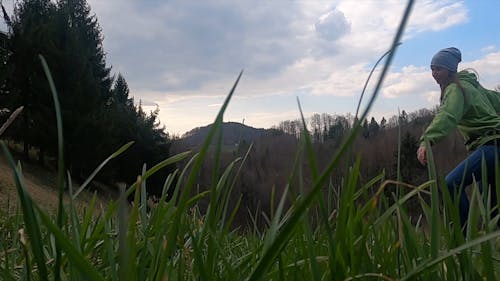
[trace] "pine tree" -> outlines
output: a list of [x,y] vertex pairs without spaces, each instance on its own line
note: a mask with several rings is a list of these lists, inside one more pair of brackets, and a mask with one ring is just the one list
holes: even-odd
[[372,117],[369,124],[368,123],[369,136],[376,136],[378,133],[380,129],[380,128],[379,124],[377,122],[374,117]]
[[380,130],[382,130],[382,131],[386,129],[387,123],[387,119],[386,121],[385,117],[382,117],[380,124]]
[[364,119],[362,123],[362,129],[361,127],[362,132],[362,136],[365,138],[368,138],[370,135],[369,124],[367,120],[368,119]]
[[[9,71],[8,64],[8,58],[11,52],[10,51],[8,34],[4,33],[0,31],[0,111],[8,108],[4,108],[7,104],[7,97],[8,91],[6,85],[6,83]],[[0,112],[0,121],[2,121],[2,115]],[[3,7],[2,5],[2,10],[4,10]]]
[[109,152],[108,142],[101,142],[108,132],[107,128],[102,123],[107,115],[105,106],[110,97],[112,78],[110,74],[110,68],[106,67],[105,56],[103,48],[101,31],[95,16],[90,14],[90,8],[85,0],[62,0],[57,3],[58,11],[57,24],[59,28],[57,42],[61,57],[55,67],[57,75],[56,83],[61,101],[64,126],[66,163],[76,177],[85,177]]
[[47,81],[39,60],[38,55],[41,54],[48,58],[54,55],[55,50],[52,39],[54,30],[53,20],[55,13],[55,5],[48,0],[19,1],[15,6],[13,19],[4,14],[5,21],[9,25],[8,44],[10,51],[7,62],[9,71],[6,78],[5,87],[9,90],[4,90],[7,94],[7,104],[11,109],[24,106],[23,114],[20,119],[12,129],[10,136],[15,139],[24,143],[25,157],[28,157],[29,146],[36,146],[40,148],[42,158],[45,150],[49,150],[55,136],[55,127],[53,105]]

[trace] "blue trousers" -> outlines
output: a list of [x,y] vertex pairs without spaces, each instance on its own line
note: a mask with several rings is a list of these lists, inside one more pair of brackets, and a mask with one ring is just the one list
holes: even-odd
[[[495,158],[500,156],[500,146],[489,145],[485,145],[480,147],[472,153],[446,176],[445,180],[452,199],[453,201],[458,195],[459,205],[459,210],[461,225],[463,226],[467,223],[469,208],[469,201],[467,195],[464,190],[468,185],[472,184],[473,180],[477,181],[481,191],[489,187],[489,190],[491,198],[491,207],[493,208],[497,203],[495,179]],[[487,171],[487,185],[481,182],[482,178],[482,162],[483,156],[486,163]],[[497,210],[491,215],[493,216],[497,214],[499,210]]]

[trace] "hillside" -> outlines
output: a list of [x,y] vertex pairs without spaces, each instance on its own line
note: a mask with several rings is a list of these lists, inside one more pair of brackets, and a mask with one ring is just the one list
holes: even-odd
[[[33,163],[22,163],[22,166],[25,184],[28,192],[36,203],[44,209],[49,211],[57,209],[58,199],[58,194],[56,188],[56,182],[57,176],[55,172]],[[15,211],[18,197],[13,175],[12,170],[8,165],[4,155],[0,153],[0,209],[5,210]],[[84,191],[78,198],[76,202],[77,207],[85,207],[92,197],[92,193]],[[98,206],[105,206],[109,200],[101,195],[97,197],[98,202]],[[64,197],[66,203],[69,198],[67,194]]]

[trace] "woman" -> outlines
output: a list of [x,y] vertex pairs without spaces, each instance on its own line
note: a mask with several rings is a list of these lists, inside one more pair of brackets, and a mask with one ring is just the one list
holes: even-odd
[[[490,187],[492,209],[496,206],[495,169],[495,158],[500,155],[500,118],[499,114],[500,108],[500,93],[483,88],[479,83],[475,74],[467,71],[457,72],[457,67],[461,59],[461,52],[456,48],[452,47],[441,50],[433,56],[431,63],[432,75],[441,88],[440,106],[438,112],[420,139],[420,146],[417,151],[417,158],[422,165],[427,165],[426,150],[426,143],[433,145],[445,137],[456,128],[460,131],[464,138],[466,147],[470,152],[469,156],[450,172],[446,177],[446,183],[452,199],[458,198],[460,218],[462,227],[466,224],[469,210],[469,201],[466,194],[463,190],[475,180],[480,183],[480,187],[484,189]],[[486,162],[487,170],[487,184],[480,182],[482,178],[482,162],[483,156]],[[493,219],[497,211],[492,214]]]

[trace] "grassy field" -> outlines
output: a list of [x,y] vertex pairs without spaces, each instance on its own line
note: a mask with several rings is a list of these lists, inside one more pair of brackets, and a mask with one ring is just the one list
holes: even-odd
[[[388,179],[382,173],[363,185],[360,181],[360,161],[354,161],[340,186],[331,185],[329,179],[344,155],[349,154],[351,145],[360,128],[357,123],[324,170],[319,171],[309,135],[305,129],[285,193],[279,198],[271,191],[272,212],[267,217],[251,209],[256,226],[248,229],[233,228],[233,219],[241,202],[231,202],[236,208],[229,208],[229,198],[239,173],[243,169],[248,154],[221,168],[218,157],[212,162],[215,170],[210,191],[195,193],[196,178],[212,142],[220,132],[223,116],[240,78],[240,74],[222,107],[203,146],[197,153],[186,152],[175,155],[142,172],[136,183],[122,190],[120,198],[110,203],[102,213],[96,212],[96,199],[82,209],[76,207],[75,202],[102,167],[129,147],[131,143],[125,145],[102,163],[82,186],[74,187],[61,159],[58,164],[58,174],[54,181],[58,188],[58,203],[54,211],[40,206],[29,191],[21,167],[15,163],[5,143],[0,143],[14,177],[20,206],[18,212],[2,210],[0,224],[0,279],[5,280],[492,280],[500,280],[500,253],[497,241],[500,234],[496,226],[496,218],[490,218],[489,213],[495,207],[485,203],[483,196],[472,188],[470,213],[468,227],[464,232],[459,228],[457,207],[446,192],[440,193],[442,182],[435,177],[431,151],[429,150],[429,181],[419,186],[413,186]],[[169,176],[165,181],[162,200],[153,206],[147,204],[146,193],[147,179],[158,170],[182,160],[188,160],[186,165]],[[365,119],[376,97],[402,34],[411,6],[411,0],[374,91],[359,120]],[[303,172],[302,159],[306,159],[314,182],[306,187],[300,184]],[[414,218],[408,216],[407,202],[411,199],[419,202],[422,215]],[[41,59],[54,95],[56,112],[60,111],[55,89],[45,61]],[[59,154],[63,156],[61,120],[58,112]],[[208,200],[208,208],[203,214],[196,204],[202,197]],[[384,192],[385,187],[398,186],[395,193]],[[134,194],[134,202],[130,205],[125,198]],[[172,200],[166,202],[167,193],[172,193]],[[266,227],[256,227],[262,219]],[[64,200],[64,193],[69,193],[69,200]],[[287,199],[291,207],[284,208]],[[221,144],[214,150],[222,151]]]

